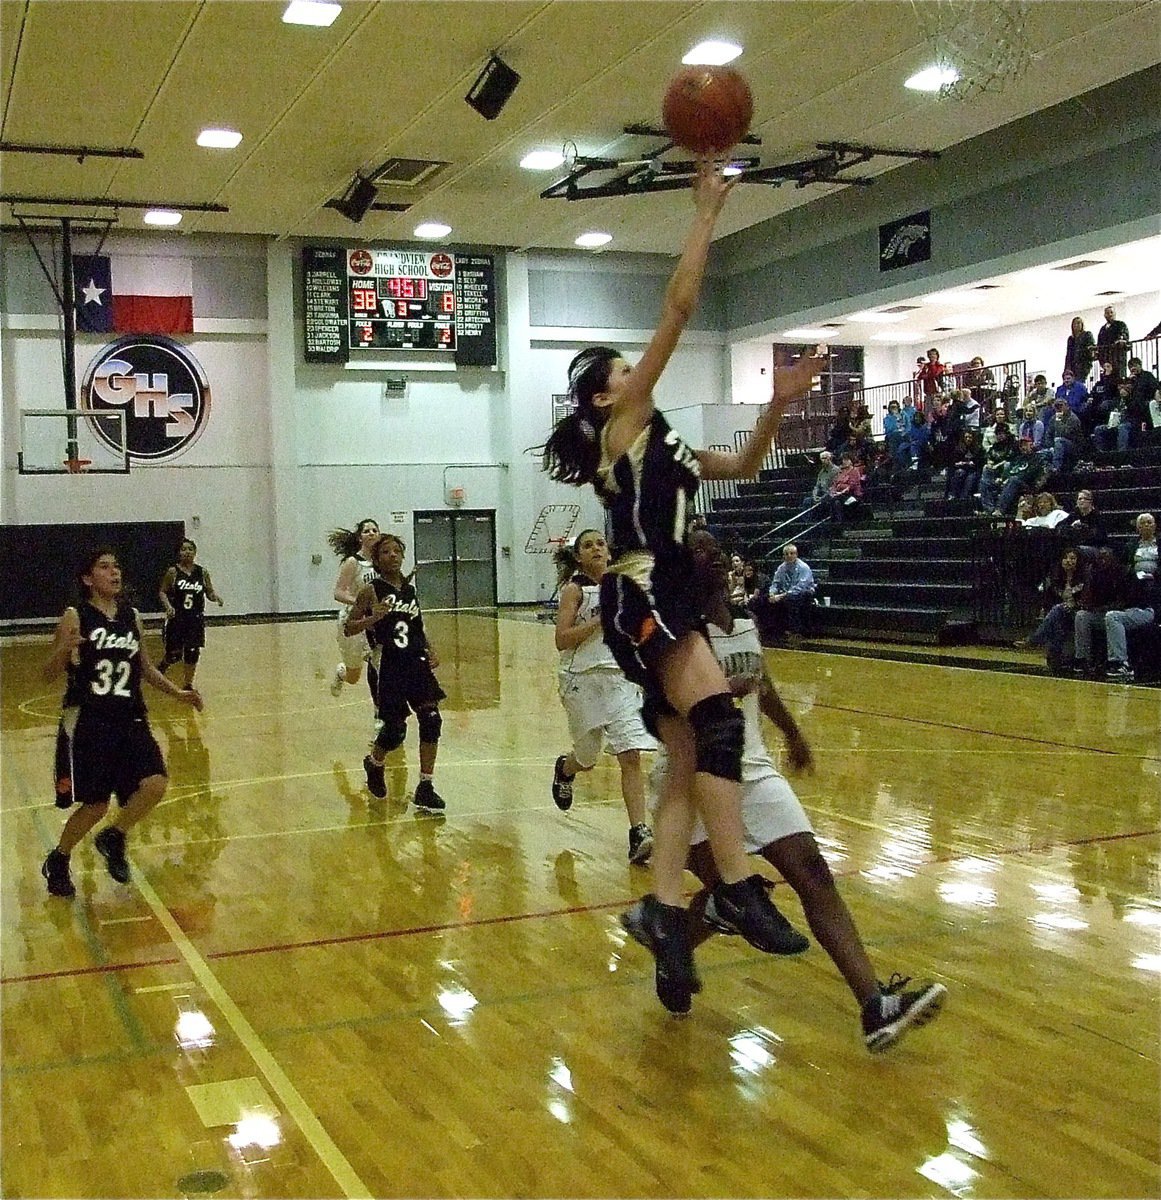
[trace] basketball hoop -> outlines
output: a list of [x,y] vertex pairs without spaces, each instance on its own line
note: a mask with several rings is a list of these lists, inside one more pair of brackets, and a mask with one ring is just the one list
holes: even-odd
[[62,461],[67,473],[74,475],[84,473],[92,466],[92,460],[79,458],[70,458]]

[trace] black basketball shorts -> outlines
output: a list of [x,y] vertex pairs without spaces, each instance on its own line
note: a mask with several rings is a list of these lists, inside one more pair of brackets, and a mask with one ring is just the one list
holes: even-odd
[[166,774],[165,760],[145,718],[111,722],[65,715],[58,730],[56,757],[56,793],[58,806],[67,807],[69,802],[85,804],[105,804],[115,794],[122,807],[147,777]]
[[380,662],[378,677],[377,714],[379,719],[388,722],[395,720],[405,720],[409,713],[435,705],[446,698],[446,694],[440,686],[427,660],[422,659],[398,667],[383,656]]

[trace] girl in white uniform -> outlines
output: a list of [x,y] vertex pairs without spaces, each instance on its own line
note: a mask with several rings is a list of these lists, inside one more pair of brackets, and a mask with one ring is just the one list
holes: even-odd
[[554,555],[561,582],[555,641],[559,654],[559,693],[568,718],[573,750],[556,758],[552,788],[553,800],[562,811],[571,807],[575,774],[593,769],[604,745],[617,759],[620,769],[622,793],[629,819],[629,862],[636,864],[647,862],[654,838],[646,818],[646,800],[639,752],[656,749],[656,741],[646,732],[641,716],[641,690],[626,678],[603,639],[599,599],[600,581],[609,564],[609,551],[602,532],[588,528]]
[[[742,763],[742,813],[746,851],[763,856],[797,893],[812,931],[837,967],[860,1006],[865,1043],[870,1051],[883,1051],[909,1029],[934,1018],[944,1002],[947,988],[937,983],[924,983],[914,990],[904,990],[910,979],[896,975],[885,985],[879,983],[851,915],[820,852],[809,820],[788,781],[779,773],[762,739],[760,713],[765,713],[785,735],[791,765],[797,770],[813,768],[810,747],[769,679],[755,625],[746,611],[728,604],[728,562],[709,531],[697,531],[689,539],[698,589],[704,597],[704,613],[712,649],[741,705],[745,727]],[[691,919],[701,925],[693,931],[693,941],[713,930],[735,932],[716,912],[713,889],[719,878],[704,828],[699,821],[693,833],[688,866],[703,883],[703,890],[690,906]],[[621,920],[633,937],[647,945],[650,936],[639,901]],[[656,758],[650,782],[654,797],[663,789],[667,767],[663,750]],[[807,949],[808,940],[787,924],[783,954]]]
[[361,677],[364,660],[369,664],[368,675],[372,698],[376,695],[375,670],[367,637],[362,632],[348,637],[343,629],[360,591],[377,576],[370,554],[380,535],[378,524],[374,519],[367,518],[360,521],[353,530],[335,529],[328,536],[327,540],[333,551],[342,561],[333,594],[340,606],[337,619],[337,640],[341,659],[333,673],[330,690],[336,698],[341,694],[344,684],[357,684]]

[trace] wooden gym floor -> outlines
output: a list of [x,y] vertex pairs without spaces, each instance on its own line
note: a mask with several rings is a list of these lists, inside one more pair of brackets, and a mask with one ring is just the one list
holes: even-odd
[[[713,938],[698,951],[705,987],[687,1020],[669,1018],[654,998],[650,957],[619,930],[617,912],[648,887],[648,871],[629,867],[615,768],[605,764],[579,783],[572,812],[559,814],[547,791],[554,757],[566,747],[550,627],[501,616],[431,614],[448,700],[436,784],[448,803],[446,819],[419,814],[406,802],[417,779],[414,727],[380,803],[364,792],[361,759],[373,730],[365,687],[327,694],[335,647],[329,622],[212,628],[198,680],[208,705],[200,717],[151,692],[148,700],[173,781],[165,802],[130,840],[134,884],[114,885],[87,840],[74,855],[75,901],[47,898],[38,867],[62,824],[48,789],[58,691],[38,682],[44,639],[2,644],[3,1195],[7,1197],[658,1196],[1072,1197],[1159,1196],[1160,822],[1161,718],[1156,690],[806,653],[768,652],[772,671],[815,746],[818,773],[795,782],[882,978],[895,971],[942,980],[951,993],[942,1016],[880,1057],[863,1050],[854,1002],[818,946],[793,961],[766,958],[734,939]],[[796,898],[782,885],[775,898],[804,929]]]

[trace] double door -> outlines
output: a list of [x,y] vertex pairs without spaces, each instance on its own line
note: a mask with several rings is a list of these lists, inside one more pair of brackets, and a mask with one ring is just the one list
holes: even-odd
[[414,513],[414,560],[417,570],[417,586],[424,609],[458,609],[495,606],[497,598],[495,556],[495,514],[493,510],[440,510]]

